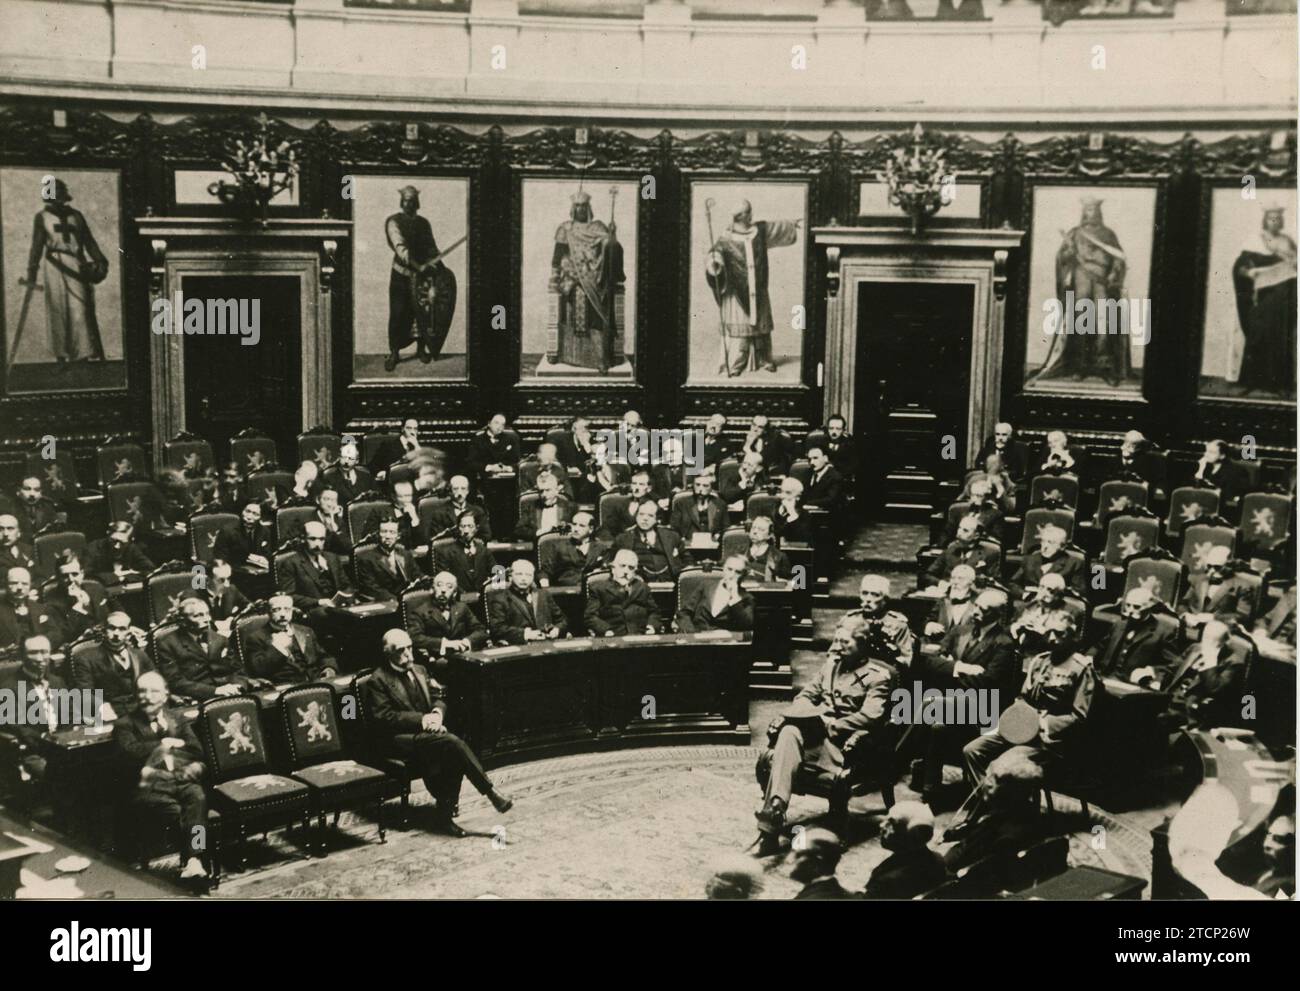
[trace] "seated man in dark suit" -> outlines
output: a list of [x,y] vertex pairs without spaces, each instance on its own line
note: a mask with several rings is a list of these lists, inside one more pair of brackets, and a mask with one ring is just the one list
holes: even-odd
[[563,612],[554,602],[547,591],[534,584],[535,569],[530,561],[520,559],[512,562],[507,588],[488,593],[488,605],[489,629],[493,637],[514,644],[558,638],[567,634],[567,621]]
[[713,478],[709,475],[698,475],[693,480],[693,497],[689,500],[680,500],[673,511],[671,525],[689,549],[695,534],[704,534],[717,541],[727,524],[727,507],[721,498],[712,492]]
[[919,802],[901,801],[891,807],[880,828],[879,843],[892,854],[873,869],[862,895],[865,899],[909,900],[933,890],[946,882],[948,877],[942,857],[928,846],[934,832],[934,817],[929,807]]
[[335,596],[341,593],[345,596],[354,593],[353,585],[340,557],[325,550],[325,529],[319,522],[309,521],[305,524],[303,542],[276,566],[277,589],[292,598],[294,605],[303,612],[309,625],[316,626],[327,621],[330,612],[337,607]]
[[552,475],[556,480],[560,491],[567,499],[572,499],[574,495],[573,489],[565,466],[558,458],[556,444],[544,442],[539,445],[534,459],[538,467],[538,478],[543,474]]
[[292,622],[294,599],[285,593],[269,598],[270,615],[267,623],[252,631],[245,642],[248,666],[252,674],[278,685],[294,685],[331,678],[337,674],[336,661],[324,651],[311,628]]
[[[944,854],[946,871],[952,874],[969,865],[992,858],[1013,861],[1018,852],[1053,834],[1053,818],[1040,814],[1037,798],[1045,777],[1043,764],[1035,759],[1033,747],[1012,747],[991,762],[977,789],[977,801],[982,813],[980,818],[967,820],[960,830],[960,840]],[[945,835],[945,840],[956,838],[951,825]]]
[[609,544],[596,540],[592,535],[592,515],[585,511],[578,511],[570,522],[568,540],[549,542],[539,547],[541,582],[544,586],[582,586],[585,574],[603,567],[610,552]]
[[[325,527],[326,535],[325,549],[335,554],[345,556],[351,552],[351,546],[348,537],[345,515],[340,505],[337,491],[327,486],[317,491],[315,499],[317,510],[313,520]],[[280,534],[281,541],[298,534]]]
[[803,502],[805,506],[816,507],[834,511],[840,508],[844,497],[844,479],[840,472],[833,466],[822,448],[816,445],[809,448],[808,457],[812,470],[812,474],[804,493]]
[[99,717],[101,721],[110,721],[121,716],[136,704],[137,683],[140,676],[155,669],[155,665],[147,653],[133,642],[130,617],[123,611],[109,613],[105,623],[105,633],[103,643],[79,655],[73,671],[75,686],[82,691],[102,692],[103,705]]
[[776,534],[782,543],[791,542],[811,544],[813,536],[812,522],[802,506],[803,484],[796,478],[787,475],[780,484],[779,496],[780,501],[773,520]]
[[1059,470],[1083,478],[1086,458],[1085,452],[1070,445],[1067,434],[1059,430],[1052,430],[1046,436],[1046,445],[1039,457],[1036,472]]
[[1231,459],[1231,449],[1225,440],[1215,439],[1206,443],[1194,477],[1213,485],[1220,491],[1223,504],[1233,503],[1245,493],[1248,485],[1248,477],[1243,469]]
[[1107,641],[1097,645],[1091,653],[1097,674],[1131,682],[1134,671],[1145,669],[1153,671],[1164,664],[1166,651],[1173,651],[1174,645],[1168,637],[1160,634],[1156,611],[1157,600],[1149,588],[1139,586],[1127,591],[1121,606],[1122,619],[1112,625]]
[[749,496],[762,489],[764,481],[763,458],[756,452],[748,452],[739,464],[737,474],[727,480],[720,490],[720,496],[728,506],[738,502],[743,503]]
[[[961,515],[974,515],[978,517],[984,533],[996,535],[1002,531],[1003,513],[994,492],[994,484],[986,477],[977,477],[971,480],[968,491],[969,497],[967,504]],[[950,541],[955,537],[956,525],[960,521],[960,517],[954,518],[950,512],[944,534],[944,541]]]
[[971,515],[962,518],[958,526],[956,536],[929,568],[928,574],[939,581],[947,580],[956,564],[964,563],[974,568],[977,574],[996,577],[998,555],[996,550],[982,544],[982,529],[977,516]]
[[655,501],[652,491],[650,472],[644,468],[638,468],[631,474],[630,493],[626,499],[607,499],[601,522],[600,531],[607,539],[614,540],[626,530],[635,525],[635,511],[644,501]]
[[758,414],[753,417],[751,424],[740,450],[746,453],[753,451],[762,455],[764,467],[769,475],[784,475],[788,473],[792,456],[791,444],[788,435],[781,429],[770,426],[769,419],[766,415]]
[[1121,446],[1119,462],[1116,469],[1118,473],[1135,474],[1153,486],[1157,483],[1151,460],[1143,456],[1151,449],[1151,444],[1139,430],[1130,430],[1125,433]]
[[715,413],[709,417],[705,427],[705,435],[702,454],[702,467],[707,468],[715,466],[728,458],[732,452],[732,443],[723,433],[727,420],[725,416],[719,413]]
[[413,483],[402,481],[392,484],[392,501],[391,514],[382,518],[395,520],[399,529],[399,540],[412,554],[418,560],[423,560],[428,557],[430,549],[427,540],[422,533],[422,527],[415,501]]
[[1052,523],[1041,528],[1039,548],[1031,552],[1023,558],[1021,566],[1010,580],[1009,585],[1014,595],[1019,596],[1026,591],[1037,587],[1045,573],[1059,574],[1070,589],[1080,596],[1085,595],[1085,560],[1068,555],[1064,550],[1067,540],[1066,530]]
[[975,569],[966,564],[955,565],[949,576],[947,590],[934,606],[924,628],[926,638],[941,638],[968,619],[973,611],[975,595],[974,585],[976,577]]
[[231,581],[233,569],[229,563],[222,558],[214,556],[210,563],[206,598],[209,605],[212,619],[217,623],[227,624],[237,612],[249,605],[249,600]]
[[116,521],[111,523],[106,537],[91,542],[87,548],[86,569],[91,576],[106,586],[112,586],[132,581],[140,581],[154,569],[155,565],[133,541],[133,527],[128,521]]
[[611,580],[592,586],[588,592],[584,615],[587,630],[595,636],[624,636],[632,634],[653,634],[659,632],[662,622],[659,612],[648,586],[636,575],[638,560],[634,551],[624,549],[616,552],[613,559]]
[[1144,687],[1170,695],[1169,716],[1180,725],[1206,728],[1243,725],[1242,696],[1245,680],[1245,659],[1234,655],[1228,642],[1232,627],[1222,619],[1214,618],[1206,622],[1199,642],[1191,644],[1178,659],[1154,667],[1134,669],[1129,680]]
[[942,784],[944,763],[959,758],[961,747],[993,725],[981,726],[973,717],[972,709],[994,716],[1014,700],[1021,681],[1020,656],[1007,629],[1007,595],[998,589],[985,589],[977,595],[969,620],[947,633],[937,653],[922,653],[913,673],[918,675],[926,688],[962,691],[971,701],[964,721],[950,723],[935,721],[912,727],[920,735],[925,755],[920,776],[922,800],[932,806]]
[[648,501],[637,507],[635,527],[620,534],[613,545],[616,550],[629,549],[637,553],[641,575],[648,581],[670,581],[676,578],[682,566],[682,560],[680,548],[681,539],[675,531],[658,525],[658,509],[654,502]]
[[454,475],[449,482],[449,498],[443,507],[431,514],[422,536],[424,542],[429,542],[437,535],[456,531],[460,515],[468,510],[474,515],[478,535],[486,542],[492,539],[489,515],[484,507],[469,500],[470,482],[465,475]]
[[147,672],[140,677],[137,705],[114,725],[114,743],[137,777],[131,800],[138,811],[168,823],[178,843],[183,879],[206,877],[208,872],[203,862],[208,846],[205,835],[208,815],[207,801],[202,782],[206,770],[202,760],[203,751],[191,727],[166,712],[170,686],[159,672]]
[[0,514],[0,582],[4,581],[9,567],[27,568],[30,574],[35,568],[32,545],[22,541],[17,518],[13,514]]
[[514,804],[510,798],[497,792],[475,755],[463,741],[447,731],[444,721],[447,710],[445,689],[414,661],[413,641],[405,631],[394,629],[383,634],[384,661],[364,684],[365,703],[372,729],[372,740],[379,751],[412,763],[436,804],[436,830],[458,838],[468,835],[454,820],[464,777],[504,815]]
[[825,438],[821,445],[828,459],[846,480],[853,479],[857,473],[858,459],[855,440],[847,431],[847,422],[841,414],[834,414],[826,421]]
[[180,607],[183,627],[160,638],[155,645],[158,666],[171,688],[177,695],[201,701],[213,698],[237,695],[254,686],[271,687],[269,682],[247,676],[240,670],[234,649],[226,638],[213,629],[208,602],[196,593],[182,600]]
[[1023,646],[1031,650],[1041,649],[1046,632],[1058,617],[1064,615],[1081,625],[1085,617],[1079,603],[1067,600],[1067,592],[1063,577],[1055,573],[1048,573],[1042,577],[1035,591],[1025,593],[1031,600],[1023,603],[1010,628],[1012,637]]
[[721,581],[711,589],[702,583],[696,586],[692,594],[683,600],[677,616],[678,628],[684,633],[706,632],[712,630],[726,630],[734,632],[752,632],[754,624],[754,597],[740,585],[746,568],[745,558],[739,555],[731,555],[723,564]]
[[377,481],[381,481],[386,477],[388,468],[395,463],[412,454],[421,447],[419,435],[419,422],[414,418],[408,418],[403,421],[398,437],[387,439],[379,444],[367,467],[372,477]]
[[459,590],[455,576],[448,572],[440,572],[433,578],[433,596],[407,612],[407,628],[416,648],[424,653],[435,667],[446,667],[446,657],[482,648],[487,642],[489,635],[473,609],[458,600]]
[[414,558],[398,541],[399,529],[396,521],[387,520],[379,523],[379,539],[377,545],[368,545],[356,551],[355,562],[358,589],[361,595],[370,601],[397,601],[402,590],[420,574]]
[[1248,624],[1253,620],[1258,588],[1238,574],[1230,558],[1230,549],[1225,545],[1216,545],[1209,550],[1204,559],[1206,570],[1201,574],[1192,576],[1180,605],[1185,624],[1190,627],[1201,627],[1213,616],[1233,615],[1239,623]]
[[995,425],[994,434],[985,439],[973,462],[977,466],[985,465],[988,455],[995,453],[1001,456],[1003,466],[1013,482],[1019,483],[1026,480],[1029,471],[1030,453],[1028,446],[1016,438],[1014,427],[1010,423],[1002,422]]
[[4,596],[0,601],[0,651],[20,646],[25,637],[39,635],[46,636],[57,650],[63,643],[58,614],[50,607],[31,598],[31,572],[25,567],[10,567],[6,576],[6,588]]
[[66,521],[67,514],[61,511],[55,503],[43,494],[43,486],[41,478],[37,476],[29,476],[22,479],[15,498],[5,510],[17,518],[22,539],[27,542],[31,542],[35,535],[53,523]]
[[[16,668],[7,668],[0,672],[0,692],[10,699],[15,715],[20,712],[24,715],[6,722],[0,728],[15,738],[22,749],[19,759],[18,772],[39,783],[45,780],[46,759],[42,745],[53,733],[70,728],[75,724],[64,721],[80,715],[82,722],[90,722],[95,713],[75,713],[72,705],[58,705],[58,695],[67,691],[68,685],[58,676],[50,672],[51,646],[47,637],[39,635],[25,637],[22,644],[22,664]],[[34,705],[36,719],[29,718],[33,713]]]
[[433,556],[433,571],[449,571],[455,576],[459,587],[472,592],[481,590],[485,582],[493,576],[495,565],[492,555],[477,530],[477,518],[473,511],[467,509],[457,518],[457,537],[455,542],[439,548]]
[[323,473],[319,484],[323,487],[333,488],[337,493],[340,504],[346,505],[361,494],[372,488],[372,477],[368,470],[359,466],[359,453],[357,447],[351,444],[345,444],[340,447],[338,461]]
[[66,644],[71,644],[92,628],[102,624],[111,608],[109,597],[97,585],[89,588],[85,584],[85,574],[80,561],[70,549],[64,551],[58,566],[58,584],[45,595],[45,602],[56,614],[62,641]]
[[513,437],[504,433],[508,421],[502,413],[496,413],[490,420],[484,429],[475,433],[470,442],[466,463],[479,480],[488,475],[514,470],[520,459],[521,453]]
[[759,515],[749,521],[748,528],[749,546],[745,555],[746,567],[746,577],[758,582],[770,582],[790,579],[792,572],[792,568],[786,555],[778,549],[772,534],[773,523],[770,517]]
[[[678,492],[687,490],[690,486],[691,468],[686,462],[682,441],[672,436],[662,439],[659,460],[649,467],[651,491],[661,510],[666,511],[670,509],[672,497]],[[694,454],[694,457],[702,459],[702,455]],[[692,453],[697,446],[692,442]]]
[[269,570],[271,558],[274,552],[274,542],[271,526],[262,520],[262,507],[259,499],[247,499],[242,507],[240,523],[225,528],[218,534],[214,547],[214,553],[230,563],[237,570]]
[[537,477],[537,492],[539,497],[536,501],[521,507],[515,536],[522,541],[533,540],[542,534],[551,532],[571,519],[573,508],[572,503],[560,493],[559,485],[554,475],[544,473]]
[[797,844],[791,844],[794,862],[789,878],[804,885],[793,900],[847,900],[853,897],[840,883],[835,875],[844,850],[843,844],[835,832],[821,827],[804,828]]
[[585,416],[579,415],[574,417],[570,423],[568,432],[555,441],[558,459],[567,468],[585,469],[587,463],[591,457],[591,447],[594,439],[590,431],[590,419]]

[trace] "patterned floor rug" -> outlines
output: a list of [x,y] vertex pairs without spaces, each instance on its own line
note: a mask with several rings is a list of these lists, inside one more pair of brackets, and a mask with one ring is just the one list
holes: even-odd
[[[699,898],[716,864],[742,850],[755,838],[753,812],[758,795],[752,772],[757,751],[748,747],[652,747],[540,761],[493,772],[499,786],[517,799],[516,809],[501,817],[481,797],[467,789],[462,796],[461,824],[479,835],[459,840],[429,834],[422,828],[432,808],[417,784],[410,830],[389,830],[387,843],[380,845],[371,819],[345,815],[325,859],[304,859],[281,837],[253,845],[250,869],[224,879],[216,897],[243,898]],[[1102,850],[1087,823],[1071,839],[1071,860],[1150,878],[1150,852],[1144,825],[1097,812],[1095,819],[1104,828]],[[886,856],[875,839],[881,808],[879,795],[854,801],[854,833],[839,872],[842,884],[860,890],[875,865]],[[797,893],[787,855],[764,860],[764,898],[784,899]],[[819,824],[827,806],[822,800],[797,798],[791,811],[793,824]],[[900,787],[899,800],[914,796]]]

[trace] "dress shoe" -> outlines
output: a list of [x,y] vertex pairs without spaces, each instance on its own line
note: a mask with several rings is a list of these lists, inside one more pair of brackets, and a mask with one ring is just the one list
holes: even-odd
[[975,820],[968,818],[956,820],[947,827],[944,832],[942,838],[942,842],[954,842],[968,836],[975,824]]
[[760,831],[758,836],[750,848],[756,857],[762,858],[777,855],[780,851],[780,834]]
[[514,802],[512,798],[501,794],[494,789],[487,794],[488,799],[492,804],[496,811],[503,814],[509,811],[513,806]]
[[455,838],[464,838],[470,834],[461,827],[451,818],[447,818],[436,822],[433,828],[435,832]]
[[759,810],[755,814],[761,832],[775,836],[779,836],[785,827],[785,817],[786,803],[778,798],[772,798]]
[[390,372],[394,371],[398,362],[398,351],[390,351],[388,355],[385,359],[384,365],[385,371]]

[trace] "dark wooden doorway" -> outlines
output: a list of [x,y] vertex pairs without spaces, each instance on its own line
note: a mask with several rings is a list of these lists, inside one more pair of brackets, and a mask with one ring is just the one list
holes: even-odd
[[859,286],[854,433],[863,440],[865,459],[858,478],[860,504],[876,515],[923,518],[930,510],[940,480],[959,478],[966,462],[966,438],[969,403],[972,313],[975,287],[971,283],[867,281]]
[[293,462],[296,450],[296,435],[302,430],[301,359],[302,314],[300,280],[295,276],[261,276],[257,275],[184,276],[182,280],[184,299],[258,300],[259,336],[255,345],[242,344],[240,336],[205,334],[186,335],[184,342],[186,429],[209,440],[220,458],[227,456],[229,439],[245,427],[254,427],[276,440],[281,462]]

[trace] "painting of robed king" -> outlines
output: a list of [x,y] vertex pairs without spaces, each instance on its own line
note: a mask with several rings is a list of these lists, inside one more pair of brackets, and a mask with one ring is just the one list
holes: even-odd
[[1150,281],[1158,188],[1151,186],[1039,186],[1034,188],[1025,374],[1025,389],[1095,395],[1140,394],[1147,346],[1153,333]]

